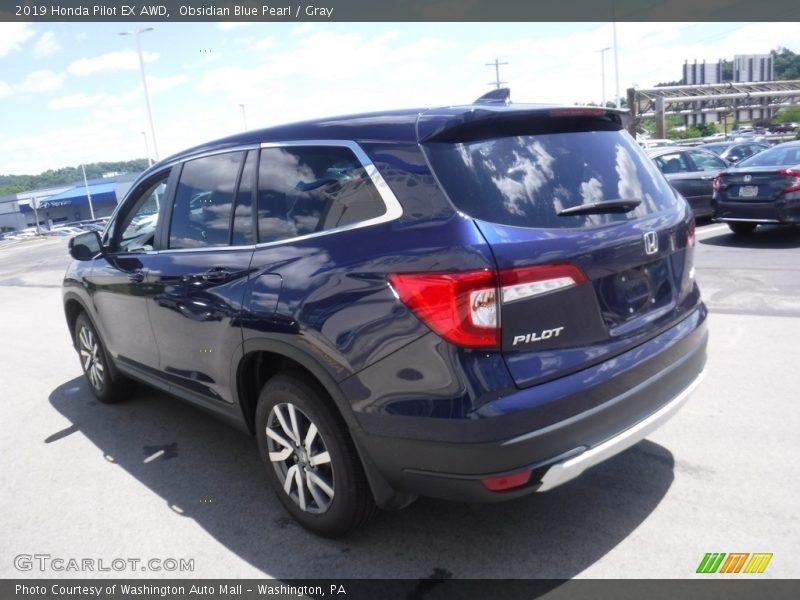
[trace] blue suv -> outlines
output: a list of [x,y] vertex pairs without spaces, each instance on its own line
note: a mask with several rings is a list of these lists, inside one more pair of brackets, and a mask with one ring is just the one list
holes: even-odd
[[159,162],[140,176],[101,233],[88,232],[72,238],[63,295],[67,323],[92,393],[102,402],[120,401],[139,381],[196,404],[255,436],[269,482],[290,514],[309,530],[325,536],[344,535],[364,523],[376,508],[401,508],[420,496],[491,502],[551,489],[641,440],[680,407],[703,374],[707,345],[706,314],[693,274],[694,224],[691,211],[623,128],[623,114],[608,109],[511,104],[502,96],[481,99],[473,105],[346,116],[252,131],[196,147]]

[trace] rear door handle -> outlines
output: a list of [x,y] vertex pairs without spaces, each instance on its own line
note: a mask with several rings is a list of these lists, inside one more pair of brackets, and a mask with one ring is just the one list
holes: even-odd
[[128,273],[128,277],[130,281],[135,282],[142,282],[145,278],[145,273],[140,269],[135,270],[135,271]]

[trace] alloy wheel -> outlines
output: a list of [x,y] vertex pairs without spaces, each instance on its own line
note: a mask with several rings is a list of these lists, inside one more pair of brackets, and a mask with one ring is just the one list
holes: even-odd
[[80,345],[79,352],[83,369],[91,384],[96,390],[101,391],[103,387],[105,369],[102,360],[100,347],[92,330],[85,326],[80,329],[78,337]]
[[267,422],[266,433],[267,439],[268,457],[273,466],[285,493],[304,511],[316,514],[326,513],[335,497],[335,481],[331,457],[321,433],[314,422],[301,410],[292,403],[281,403],[272,407]]

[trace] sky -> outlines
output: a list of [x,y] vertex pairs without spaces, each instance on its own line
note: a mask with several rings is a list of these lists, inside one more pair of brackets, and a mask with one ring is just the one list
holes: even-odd
[[[603,97],[600,49],[614,46],[611,23],[211,23],[0,23],[0,174],[32,174],[87,162],[130,160],[146,156],[145,138],[154,157],[134,37],[118,33],[152,25],[156,29],[140,35],[160,159],[190,146],[241,131],[245,125],[250,129],[312,118],[377,110],[469,103],[493,88],[495,68],[485,65],[497,59],[508,64],[500,67],[501,80],[508,83],[515,102],[599,103]],[[618,23],[617,30],[620,94],[633,85],[646,88],[660,82],[680,80],[683,61],[730,59],[736,54],[763,54],[782,46],[800,53],[800,27],[795,23]],[[612,99],[616,89],[613,51],[605,53],[605,99]]]

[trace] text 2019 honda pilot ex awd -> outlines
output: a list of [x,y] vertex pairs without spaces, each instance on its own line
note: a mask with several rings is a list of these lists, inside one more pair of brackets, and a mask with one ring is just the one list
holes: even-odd
[[326,536],[343,535],[363,523],[376,508],[401,508],[419,495],[467,501],[496,501],[553,488],[639,441],[677,411],[703,374],[707,344],[706,311],[693,276],[694,226],[691,210],[622,127],[620,113],[604,109],[510,104],[489,99],[465,106],[340,117],[247,132],[185,151],[148,168],[120,203],[102,236],[92,231],[73,238],[63,292],[66,318],[91,390],[104,403],[122,398],[138,380],[196,404],[254,433],[267,477],[288,511],[307,529]]

